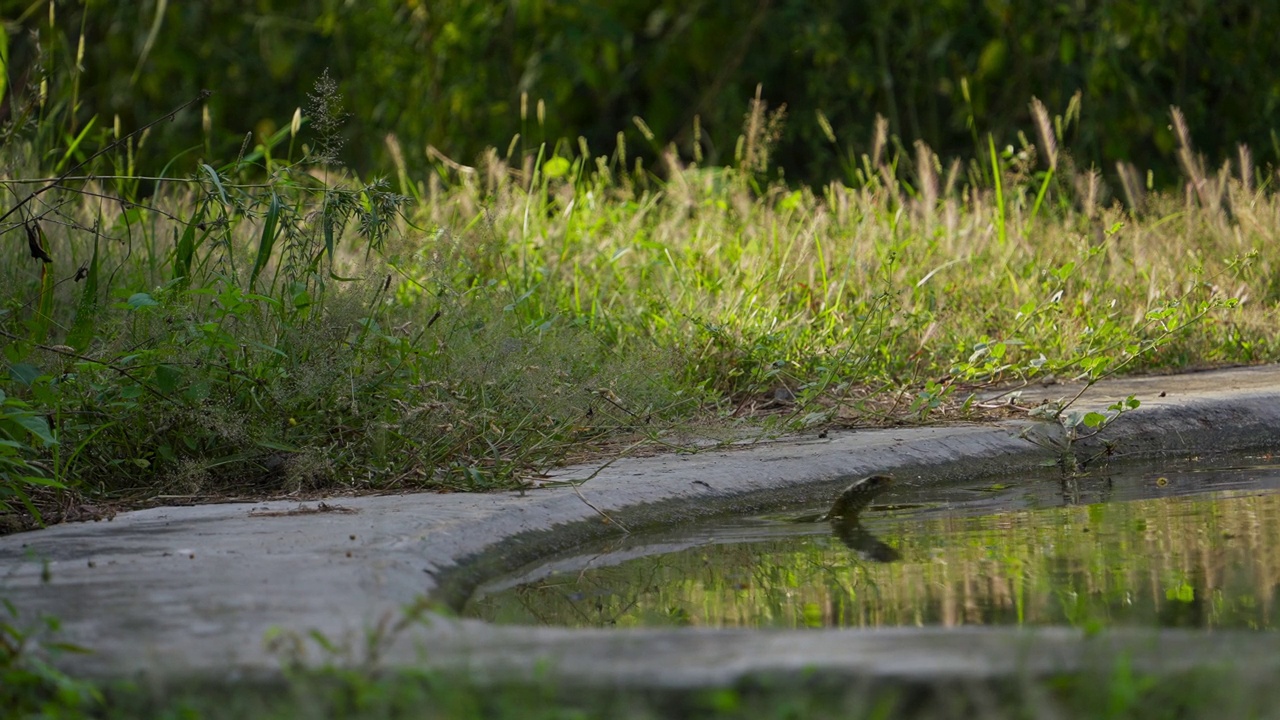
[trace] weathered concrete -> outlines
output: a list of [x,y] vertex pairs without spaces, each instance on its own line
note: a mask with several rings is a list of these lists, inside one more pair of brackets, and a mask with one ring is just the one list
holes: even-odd
[[[124,514],[108,522],[71,524],[0,538],[0,591],[29,621],[43,611],[63,619],[60,638],[95,649],[94,654],[59,659],[71,671],[111,677],[142,672],[165,675],[254,673],[278,667],[279,656],[266,649],[264,638],[273,627],[301,633],[314,629],[361,655],[367,639],[405,616],[403,610],[429,593],[456,603],[481,581],[580,542],[620,531],[813,500],[853,478],[875,471],[893,471],[902,483],[918,486],[978,475],[1020,473],[1054,457],[1051,440],[1063,436],[1053,423],[1027,420],[988,426],[929,427],[836,433],[678,455],[616,460],[575,491],[562,487],[493,495],[428,494],[334,499],[328,513],[280,515],[298,505],[286,502],[153,509]],[[403,628],[379,645],[383,659],[503,672],[530,671],[546,662],[578,680],[679,686],[725,682],[744,675],[818,668],[863,677],[912,675],[943,677],[1076,668],[1101,642],[1068,630],[894,630],[825,632],[653,631],[616,632],[496,627],[435,619]],[[1280,447],[1280,366],[1108,382],[1091,390],[1080,405],[1098,409],[1133,392],[1144,405],[1076,448],[1083,456],[1109,442],[1116,456],[1198,453]],[[1280,658],[1277,635],[1117,632],[1104,641],[1128,648],[1139,667],[1182,669],[1185,663],[1250,658],[1253,666],[1273,673]],[[1075,394],[1069,385],[1028,389],[1025,395],[1052,398]],[[588,478],[598,465],[558,471],[558,479]],[[586,501],[615,520],[607,523]]]

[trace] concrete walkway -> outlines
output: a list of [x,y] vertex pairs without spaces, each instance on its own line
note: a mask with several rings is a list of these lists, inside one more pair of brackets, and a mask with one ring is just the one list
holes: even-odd
[[[48,612],[64,623],[58,639],[88,646],[92,655],[59,657],[58,664],[72,672],[115,677],[137,673],[236,677],[279,667],[279,648],[315,629],[350,650],[350,661],[362,660],[370,637],[386,635],[424,595],[463,599],[477,583],[577,543],[619,532],[618,523],[631,530],[824,498],[851,478],[886,470],[914,488],[980,475],[1020,473],[1054,457],[1046,438],[1062,438],[1055,423],[1029,421],[833,433],[828,438],[800,437],[696,454],[619,460],[609,465],[565,468],[557,478],[590,478],[578,494],[566,487],[487,495],[431,494],[333,499],[323,505],[282,502],[158,508],[122,514],[111,521],[71,524],[0,538],[0,595],[18,607],[22,624]],[[1072,629],[996,630],[899,629],[792,633],[702,630],[602,631],[491,627],[479,622],[446,620],[427,613],[427,622],[409,623],[376,644],[382,661],[471,668],[474,672],[531,673],[547,659],[556,672],[579,681],[679,686],[727,682],[747,675],[817,668],[862,677],[919,675],[944,678],[1071,669],[1103,642],[1130,647],[1138,667],[1180,669],[1188,663],[1252,657],[1260,674],[1280,670],[1280,643],[1275,634],[1116,632],[1101,640],[1085,640]],[[1144,403],[1103,433],[1121,456],[1280,448],[1280,366],[1106,382],[1081,399],[1080,407],[1098,409],[1132,393]],[[1071,386],[1051,386],[1026,393],[1048,399],[1075,394]],[[1081,453],[1100,447],[1100,437],[1079,443]],[[617,521],[607,523],[586,501]],[[274,634],[276,652],[264,640]]]

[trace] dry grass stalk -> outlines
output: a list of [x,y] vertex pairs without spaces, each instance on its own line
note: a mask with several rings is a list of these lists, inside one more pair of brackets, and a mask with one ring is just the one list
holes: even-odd
[[1048,111],[1042,102],[1037,98],[1033,98],[1030,105],[1040,145],[1040,149],[1048,161],[1050,170],[1056,170],[1058,161],[1058,150],[1055,136]]
[[1131,163],[1121,161],[1116,163],[1116,169],[1126,201],[1132,211],[1136,213],[1141,212],[1145,201],[1145,189],[1142,183],[1140,174],[1135,166]]

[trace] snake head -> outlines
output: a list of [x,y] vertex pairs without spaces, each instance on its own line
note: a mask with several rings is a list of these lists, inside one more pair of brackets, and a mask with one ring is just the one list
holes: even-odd
[[892,476],[884,474],[874,474],[856,481],[846,488],[837,498],[827,516],[829,520],[851,520],[879,494],[893,483]]

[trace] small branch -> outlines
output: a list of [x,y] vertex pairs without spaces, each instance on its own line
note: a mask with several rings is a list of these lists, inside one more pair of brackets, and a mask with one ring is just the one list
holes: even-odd
[[551,487],[567,485],[571,487],[580,500],[609,523],[614,524],[626,534],[630,534],[630,530],[625,526],[586,499],[579,489],[581,485],[593,479],[612,464],[625,457],[629,452],[647,442],[649,438],[645,438],[634,443],[624,449],[614,457],[600,466],[585,478],[578,480],[570,480],[545,483],[543,487]]
[[606,521],[616,526],[626,534],[631,534],[628,528],[617,520],[613,518],[586,499],[584,495],[580,492],[578,484],[569,484],[580,500],[599,515]]

